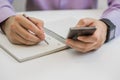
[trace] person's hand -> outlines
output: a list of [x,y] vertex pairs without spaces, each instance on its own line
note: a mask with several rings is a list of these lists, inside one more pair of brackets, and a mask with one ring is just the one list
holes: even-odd
[[19,14],[19,15],[12,16],[7,19],[2,26],[2,28],[4,31],[7,37],[10,41],[11,42],[15,44],[31,45],[37,44],[38,43],[42,41],[42,39],[43,41],[45,37],[43,29],[43,21],[39,20],[35,18],[30,17],[30,20],[29,20],[22,15]]
[[102,46],[100,45],[103,45],[106,39],[107,29],[107,25],[103,22],[95,19],[89,18],[85,18],[83,19],[82,19],[78,22],[77,27],[86,26],[90,26],[88,27],[93,26],[95,26],[97,28],[93,35],[89,36],[80,36],[76,39],[79,39],[77,41],[69,39],[66,40],[66,44],[72,48],[80,52],[84,53],[89,52],[89,51],[98,49],[98,48]]

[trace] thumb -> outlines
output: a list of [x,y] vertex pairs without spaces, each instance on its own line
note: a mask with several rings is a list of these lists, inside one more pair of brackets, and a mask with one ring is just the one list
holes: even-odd
[[93,24],[95,20],[90,18],[83,18],[85,19],[81,19],[76,26],[77,27],[82,27],[80,26],[84,27],[85,26],[89,26]]

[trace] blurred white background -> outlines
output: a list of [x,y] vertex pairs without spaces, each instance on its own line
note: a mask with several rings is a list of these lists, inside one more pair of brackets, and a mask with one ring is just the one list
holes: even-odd
[[[16,11],[20,12],[21,11],[25,11],[25,8],[26,0],[14,0],[13,6],[14,6]],[[107,7],[107,0],[98,0],[98,9],[103,9]]]
[[13,5],[16,11],[21,12],[21,11],[25,11],[26,0],[14,0]]

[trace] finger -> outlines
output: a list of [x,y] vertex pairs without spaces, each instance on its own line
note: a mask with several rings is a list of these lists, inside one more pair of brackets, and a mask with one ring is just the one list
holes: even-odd
[[11,32],[11,34],[9,34],[13,36],[9,36],[7,34],[7,36],[10,42],[14,44],[22,44],[17,40],[16,39],[16,33],[15,32]]
[[80,52],[84,53],[89,51],[93,49],[92,48],[93,44],[87,43],[85,43],[78,41],[69,40],[65,43],[69,44],[67,45],[74,49]]
[[98,38],[94,37],[94,35],[90,36],[79,36],[77,39],[83,42],[89,43],[93,43],[94,42],[98,40],[96,39]]
[[36,26],[37,24],[37,27],[43,31],[44,22],[41,20],[31,17],[28,18],[31,20]]
[[81,49],[76,47],[75,50],[76,50],[82,53],[85,53],[96,50],[96,49],[91,48],[85,49]]
[[[77,51],[82,52],[83,52],[83,47],[81,46],[77,47],[78,44],[77,42],[77,46],[75,43],[74,46],[70,40],[66,40],[66,44]],[[75,45],[76,45],[76,46],[75,47]]]
[[89,46],[91,47],[89,47],[85,50],[84,51],[84,52],[88,52],[93,51],[99,49],[100,45],[99,47],[96,43],[94,43]]
[[82,19],[78,22],[77,27],[86,26],[91,26],[95,20],[90,18],[86,18]]
[[23,27],[18,24],[16,24],[16,28],[15,32],[18,34],[24,39],[28,41],[36,42],[40,42],[41,40],[36,36],[32,34],[23,28],[21,28]]
[[32,42],[24,39],[16,33],[15,36],[14,41],[15,39],[14,43],[17,44],[22,45],[20,44],[27,45],[33,45],[38,43],[36,42]]
[[82,49],[86,46],[85,43],[79,41],[75,41],[70,39],[67,39],[66,42],[67,45],[73,48],[80,47],[78,48]]
[[[44,22],[43,21],[32,17],[29,17],[32,22],[40,29],[43,34],[44,34],[44,29],[43,30]],[[45,39],[45,35],[43,35],[41,38],[42,40]]]
[[38,28],[35,24],[26,18],[22,16],[18,16],[17,15],[16,20],[18,20],[19,24],[25,28],[26,29],[31,31],[37,35],[37,37],[41,38],[39,39],[44,39],[44,35],[43,31]]
[[99,49],[102,45],[101,43],[100,45],[100,43],[96,41],[97,42],[94,42],[90,44],[89,44],[82,50],[81,51],[79,47],[76,47],[76,51],[77,50],[84,53],[92,51]]

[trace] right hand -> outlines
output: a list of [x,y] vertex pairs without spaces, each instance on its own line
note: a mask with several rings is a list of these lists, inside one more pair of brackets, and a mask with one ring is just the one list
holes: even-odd
[[[30,18],[32,21],[32,22],[26,18],[22,15],[14,15],[16,16],[12,16],[7,19],[2,25],[2,29],[3,29],[10,42],[11,42],[15,44],[31,45],[37,44],[38,43],[42,41],[42,39],[43,41],[45,37],[43,29],[43,21],[39,20],[35,18],[30,17]],[[29,30],[33,32],[34,33],[36,34],[31,34],[29,31]]]

